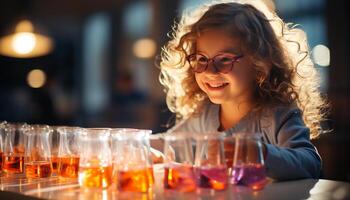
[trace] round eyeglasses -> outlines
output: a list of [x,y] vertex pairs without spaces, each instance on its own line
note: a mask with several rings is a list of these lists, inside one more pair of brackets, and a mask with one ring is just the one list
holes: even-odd
[[227,73],[231,71],[233,69],[234,63],[238,62],[238,61],[245,56],[241,55],[234,55],[225,53],[223,54],[219,54],[213,57],[214,58],[209,58],[201,54],[195,53],[196,54],[192,54],[187,57],[187,61],[188,61],[192,70],[197,73],[201,73],[205,71],[207,68],[210,62],[212,62],[216,72],[221,73]]

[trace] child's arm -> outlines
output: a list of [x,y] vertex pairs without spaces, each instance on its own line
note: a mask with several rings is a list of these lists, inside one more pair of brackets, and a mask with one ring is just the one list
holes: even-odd
[[163,134],[166,134],[164,133],[158,133],[154,135],[151,135],[150,138],[150,151],[153,163],[154,164],[163,163],[164,161],[164,154],[162,153],[164,148]]
[[276,131],[277,135],[276,134],[277,145],[265,144],[266,150],[266,157],[265,164],[267,169],[267,173],[269,177],[279,180],[307,178],[319,178],[321,169],[321,159],[316,149],[310,141],[309,137],[310,131],[305,125],[303,121],[299,110],[294,109],[289,111],[285,118],[280,125]]

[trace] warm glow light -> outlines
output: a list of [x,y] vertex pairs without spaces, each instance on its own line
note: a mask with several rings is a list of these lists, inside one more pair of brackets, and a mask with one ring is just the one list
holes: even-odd
[[27,54],[31,52],[32,52],[35,47],[36,43],[36,38],[34,34],[29,32],[20,32],[22,33],[17,33],[13,36],[12,45],[13,50],[19,54]]
[[20,21],[16,26],[16,28],[15,32],[33,32],[34,30],[33,24],[28,20],[24,20]]
[[147,38],[143,38],[145,39],[140,39],[136,41],[133,47],[133,51],[136,57],[141,58],[150,58],[154,56],[156,52],[157,49],[156,44],[154,40]]
[[328,47],[324,45],[320,44],[314,47],[312,51],[312,57],[314,62],[319,65],[325,67],[330,65],[330,51]]
[[26,20],[22,20],[16,25],[15,33],[5,36],[0,39],[0,54],[11,57],[23,58],[27,58],[41,56],[45,55],[51,52],[53,45],[53,41],[48,37],[34,32],[34,26],[30,21]]
[[43,86],[45,84],[46,80],[46,75],[44,71],[38,69],[34,69],[29,72],[27,76],[27,82],[30,87],[35,88],[39,88]]

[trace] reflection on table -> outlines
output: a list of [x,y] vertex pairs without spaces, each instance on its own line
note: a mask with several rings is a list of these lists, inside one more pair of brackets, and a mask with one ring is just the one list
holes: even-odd
[[281,182],[273,182],[266,186],[264,190],[254,191],[246,187],[240,186],[231,186],[226,190],[221,192],[210,190],[198,190],[193,193],[182,193],[164,190],[162,185],[163,173],[161,166],[155,167],[155,184],[152,191],[148,193],[119,193],[114,185],[104,190],[89,190],[81,188],[76,179],[65,179],[54,177],[39,179],[27,179],[22,175],[18,175],[14,177],[0,177],[0,189],[3,191],[13,192],[14,193],[0,192],[1,199],[33,199],[33,197],[48,199],[62,199],[66,200],[75,199],[138,199],[142,200],[147,199],[215,199],[217,200],[226,199],[282,199],[286,200],[291,199],[350,199],[350,183],[327,180],[306,179],[300,180]]

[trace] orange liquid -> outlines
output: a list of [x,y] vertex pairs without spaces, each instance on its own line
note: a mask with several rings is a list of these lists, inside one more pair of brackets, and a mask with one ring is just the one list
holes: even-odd
[[168,166],[163,169],[165,169],[164,176],[164,188],[166,189],[170,189],[179,191],[184,192],[191,192],[195,190],[196,188],[196,184],[194,176],[194,174],[192,166],[188,166],[184,165],[185,166]]
[[58,168],[58,175],[62,177],[69,178],[76,178],[78,177],[79,167],[79,157],[60,157],[58,163],[59,161]]
[[0,172],[2,172],[2,157],[3,153],[1,151],[0,153]]
[[28,178],[41,178],[50,177],[52,173],[52,167],[50,163],[51,162],[37,162],[33,161],[35,162],[26,163],[25,166],[26,164],[25,170],[27,179]]
[[148,192],[148,191],[154,183],[153,170],[152,168],[148,168],[146,169],[140,169],[124,171],[118,171],[117,180],[118,189],[121,191],[143,192]]
[[79,170],[79,184],[84,187],[93,188],[106,188],[111,185],[112,181],[112,166],[100,167],[99,166],[95,167],[81,167],[80,165]]
[[11,156],[6,155],[2,157],[3,170],[5,173],[12,174],[16,174],[23,173],[24,171],[24,156],[17,156],[19,155]]
[[56,173],[57,173],[58,167],[58,157],[56,156],[52,156],[51,159],[52,165],[52,169],[53,171],[51,172]]
[[149,167],[147,171],[148,175],[148,178],[150,186],[153,186],[154,182],[154,178],[153,169],[151,166],[150,169]]

